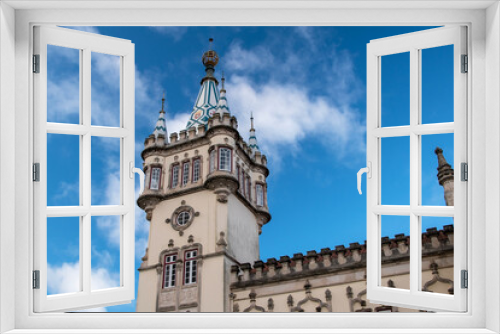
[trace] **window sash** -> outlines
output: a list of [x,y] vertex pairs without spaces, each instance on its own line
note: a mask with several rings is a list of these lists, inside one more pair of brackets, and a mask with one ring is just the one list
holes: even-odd
[[158,167],[153,167],[151,170],[150,185],[150,189],[153,190],[158,190],[160,186],[161,178],[161,171],[162,169]]
[[214,150],[213,149],[210,153],[210,172],[211,172],[215,171],[215,167],[216,151]]
[[199,181],[200,171],[200,159],[195,159],[193,162],[193,168],[192,183],[195,183]]
[[[372,41],[368,44],[367,53],[367,162],[371,169],[371,177],[367,179],[367,297],[373,303],[431,310],[466,311],[467,301],[467,289],[460,289],[460,271],[467,269],[466,182],[460,182],[460,171],[455,172],[455,207],[441,207],[423,206],[418,204],[421,171],[419,150],[420,144],[419,136],[425,134],[454,133],[454,165],[456,169],[462,162],[467,162],[466,127],[466,118],[467,76],[460,71],[461,55],[467,52],[464,41],[466,34],[465,27],[454,27],[434,29]],[[421,291],[421,242],[413,243],[410,249],[410,290],[381,287],[381,226],[380,219],[381,215],[403,215],[410,216],[410,240],[421,240],[420,216],[445,216],[454,217],[454,296]],[[454,44],[454,123],[419,124],[420,64],[420,49],[430,48]],[[410,51],[410,125],[397,127],[380,127],[381,56]],[[410,136],[410,206],[390,205],[380,205],[381,201],[380,166],[381,138],[400,136]]]
[[175,286],[176,272],[176,263],[177,257],[174,253],[170,255],[166,255],[165,258],[164,269],[164,273],[163,288],[173,287]]
[[185,260],[185,274],[184,285],[188,285],[196,283],[197,279],[197,262],[196,258],[197,254],[197,250],[193,250],[189,251],[186,251]]
[[[40,72],[33,76],[34,90],[34,135],[36,144],[34,148],[34,160],[40,163],[41,169],[40,182],[34,187],[34,270],[40,270],[40,289],[34,289],[34,312],[63,311],[126,303],[134,299],[135,274],[134,263],[135,238],[134,217],[135,213],[134,188],[133,180],[127,175],[134,166],[134,45],[130,41],[62,28],[39,26],[34,30],[34,52],[40,55]],[[80,292],[47,296],[47,217],[80,217],[80,275]],[[55,45],[80,50],[80,124],[51,123],[47,121],[47,45]],[[47,133],[80,136],[80,206],[67,206],[47,207]],[[115,128],[92,125],[90,111],[91,99],[90,95],[91,52],[105,53],[120,56],[120,94],[121,98],[120,115],[120,126]],[[104,290],[92,290],[91,283],[91,216],[116,215],[121,216],[120,243],[120,271],[120,287]],[[110,206],[91,204],[91,140],[93,136],[121,138],[120,159],[123,163],[120,174],[121,190],[121,204]]]
[[179,168],[180,168],[178,164],[177,164],[173,166],[172,173],[172,186],[170,187],[174,188],[177,187],[179,180]]
[[228,148],[224,148],[224,147],[219,149],[219,170],[227,171],[231,171],[231,150]]
[[263,198],[263,186],[261,184],[257,184],[256,187],[256,202],[257,206],[263,206],[264,201]]
[[182,184],[183,186],[187,184],[189,180],[189,162],[185,162],[184,164],[183,162],[182,182]]

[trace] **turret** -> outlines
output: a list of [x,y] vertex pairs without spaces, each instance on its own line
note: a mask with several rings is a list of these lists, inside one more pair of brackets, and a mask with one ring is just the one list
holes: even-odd
[[438,172],[437,176],[439,183],[444,189],[444,195],[445,201],[447,206],[454,206],[454,171],[452,167],[447,162],[443,155],[443,150],[438,147],[435,149],[435,153],[437,156],[438,162],[438,166],[437,168]]
[[214,113],[219,101],[219,93],[217,89],[218,82],[214,75],[215,67],[219,60],[219,56],[212,48],[213,39],[209,38],[210,44],[209,50],[204,53],[202,57],[202,62],[205,67],[206,76],[201,81],[201,85],[199,93],[186,127],[186,129],[192,127],[196,127],[200,125],[207,125],[209,119]]

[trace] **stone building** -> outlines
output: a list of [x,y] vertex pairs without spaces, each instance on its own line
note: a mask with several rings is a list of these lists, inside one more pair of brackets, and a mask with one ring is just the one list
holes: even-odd
[[[366,244],[351,243],[349,247],[340,246],[287,256],[261,261],[259,254],[259,236],[263,227],[271,218],[267,204],[267,177],[269,173],[266,156],[260,152],[252,119],[248,143],[239,131],[237,120],[231,113],[227,102],[223,76],[220,90],[214,71],[219,59],[216,51],[208,50],[202,58],[206,73],[201,82],[200,90],[185,130],[168,135],[165,117],[164,100],[154,132],[146,139],[142,157],[144,161],[143,168],[146,175],[145,189],[138,199],[138,204],[145,212],[150,224],[148,247],[139,270],[139,283],[136,312],[297,312],[418,311],[387,306],[370,304],[366,297]],[[453,242],[453,225],[447,225],[443,230],[429,229],[422,235],[423,290],[453,294]],[[381,238],[383,252],[382,279],[388,287],[409,288],[409,237],[401,234],[391,238]],[[438,181],[445,188],[446,205],[453,205],[453,171],[438,147]]]

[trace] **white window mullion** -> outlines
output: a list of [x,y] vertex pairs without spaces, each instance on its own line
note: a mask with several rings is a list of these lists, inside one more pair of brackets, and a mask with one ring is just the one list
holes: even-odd
[[[82,173],[82,179],[79,185],[83,188],[82,195],[82,201],[83,207],[89,210],[83,217],[82,222],[83,226],[81,230],[80,239],[81,254],[80,261],[81,274],[83,285],[83,292],[87,294],[91,293],[91,217],[90,213],[91,199],[91,135],[89,130],[82,136],[80,136],[82,145],[80,152],[80,161]],[[82,108],[81,117],[83,126],[89,129],[91,125],[91,52],[88,48],[83,50],[82,61],[80,65],[81,70],[80,85],[81,92]]]
[[[419,205],[420,191],[420,160],[419,145],[420,137],[413,131],[419,123],[420,93],[420,81],[419,50],[413,48],[410,52],[410,127],[412,130],[409,137],[410,141],[410,207],[412,211],[410,215],[410,240],[419,240],[419,217],[413,211]],[[419,242],[412,242],[410,248],[410,289],[411,293],[415,293],[419,291],[420,283],[420,269]]]

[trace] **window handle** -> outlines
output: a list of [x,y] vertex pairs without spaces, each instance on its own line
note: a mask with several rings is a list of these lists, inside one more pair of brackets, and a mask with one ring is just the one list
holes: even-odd
[[130,162],[129,165],[129,177],[132,179],[134,179],[134,173],[136,173],[140,175],[139,182],[140,180],[140,189],[139,194],[142,194],[144,190],[144,185],[145,175],[141,168],[134,168],[133,162]]
[[361,177],[363,173],[367,173],[367,178],[370,179],[371,177],[371,162],[368,162],[367,164],[368,166],[364,168],[361,168],[357,173],[357,188],[360,195],[362,194],[361,187]]

